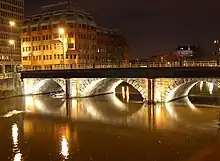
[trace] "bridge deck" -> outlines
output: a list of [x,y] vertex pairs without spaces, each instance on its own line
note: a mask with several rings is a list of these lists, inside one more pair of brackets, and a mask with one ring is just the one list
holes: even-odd
[[220,78],[220,68],[218,67],[162,67],[164,68],[158,67],[154,67],[156,68],[110,68],[80,69],[62,70],[58,70],[26,71],[22,71],[21,74],[21,79],[26,78]]

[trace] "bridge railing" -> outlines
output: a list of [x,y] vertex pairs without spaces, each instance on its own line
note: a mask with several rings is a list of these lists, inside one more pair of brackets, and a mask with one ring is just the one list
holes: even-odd
[[[110,63],[92,64],[79,64],[75,66],[65,65],[67,66],[53,68],[39,69],[36,70],[59,70],[78,69],[85,69],[104,68],[147,68],[152,67],[150,68],[159,67],[220,67],[220,65],[217,65],[217,62],[213,60],[214,61],[190,61],[174,62],[176,61],[163,63],[159,62],[145,62],[127,63]],[[32,71],[37,69],[22,69],[22,71]]]

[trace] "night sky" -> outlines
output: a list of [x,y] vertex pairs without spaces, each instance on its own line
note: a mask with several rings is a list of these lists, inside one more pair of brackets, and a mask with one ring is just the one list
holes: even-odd
[[[173,51],[178,45],[199,44],[203,46],[206,50],[211,48],[212,40],[220,38],[220,0],[211,0],[207,1],[203,0],[80,0],[79,5],[85,10],[93,15],[96,21],[100,26],[114,28],[119,28],[127,39],[130,47],[130,57],[133,58],[140,57],[145,58],[153,55],[162,54],[165,52]],[[58,1],[60,0],[25,0],[25,11],[26,15],[31,13],[36,7]]]

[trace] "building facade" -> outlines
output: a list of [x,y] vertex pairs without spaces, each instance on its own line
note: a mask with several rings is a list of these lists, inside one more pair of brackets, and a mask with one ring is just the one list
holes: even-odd
[[[118,30],[107,29],[99,27],[94,20],[93,16],[79,8],[77,6],[74,2],[68,1],[41,7],[40,11],[31,15],[32,16],[26,18],[22,27],[21,39],[22,59],[22,66],[24,70],[38,70],[61,69],[65,69],[82,67],[95,66],[93,65],[111,61],[111,56],[115,54],[121,54],[122,56],[122,61],[126,56],[126,45],[118,46],[113,42],[120,41],[121,35]],[[118,49],[122,48],[121,52],[117,53]]]
[[17,67],[21,64],[21,53],[20,32],[20,26],[22,22],[24,15],[24,0],[0,0],[0,7],[1,5],[0,12],[0,73],[10,72],[15,71]]

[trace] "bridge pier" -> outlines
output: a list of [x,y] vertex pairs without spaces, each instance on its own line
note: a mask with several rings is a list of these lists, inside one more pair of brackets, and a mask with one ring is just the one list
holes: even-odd
[[155,102],[155,79],[148,79],[148,104],[154,104]]
[[70,79],[65,79],[65,83],[66,85],[65,86],[66,90],[65,91],[66,99],[70,99],[71,97],[71,83]]

